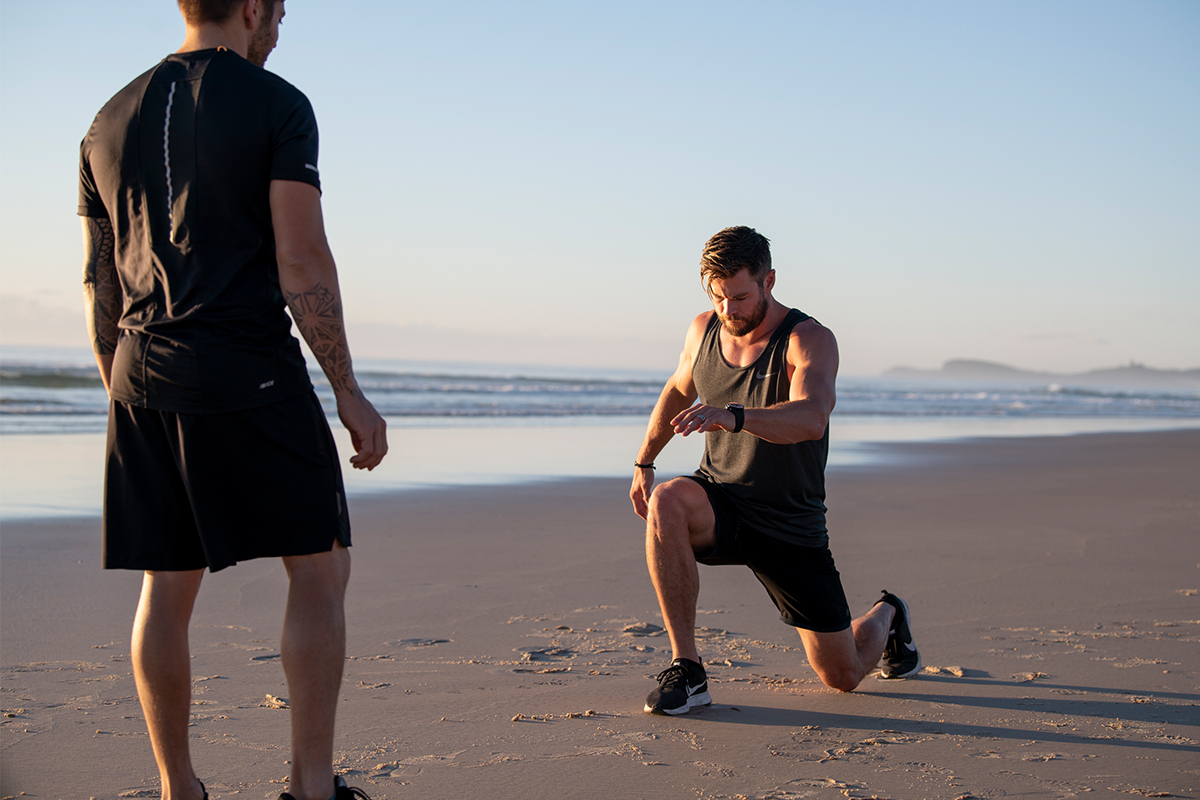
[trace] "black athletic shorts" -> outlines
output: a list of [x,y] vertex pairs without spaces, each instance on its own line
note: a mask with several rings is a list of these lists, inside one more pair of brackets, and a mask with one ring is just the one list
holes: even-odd
[[698,563],[714,566],[725,565],[747,565],[765,588],[779,611],[783,622],[790,626],[818,632],[835,632],[847,629],[851,624],[850,611],[832,555],[827,546],[813,547],[785,541],[744,524],[735,502],[716,484],[691,475],[685,476],[704,488],[714,513],[716,543],[711,550],[696,556]]
[[184,414],[137,407],[117,401],[110,403],[103,522],[103,566],[107,568],[176,571],[206,568],[214,572],[241,561],[259,557],[301,555],[331,551],[335,538],[345,546],[351,545],[349,519],[336,448],[318,399],[311,392],[273,404],[244,411],[215,414]]

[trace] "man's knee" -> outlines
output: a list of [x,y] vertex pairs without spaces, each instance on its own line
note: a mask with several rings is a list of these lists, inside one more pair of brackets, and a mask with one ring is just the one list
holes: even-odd
[[663,544],[670,546],[688,546],[695,552],[711,550],[715,542],[715,518],[706,491],[695,482],[685,478],[679,478],[657,487],[651,499],[647,521],[647,548],[653,548]]
[[349,581],[351,566],[350,550],[335,540],[330,551],[299,556],[285,556],[283,560],[290,581],[304,584],[315,588],[320,587],[335,593],[344,593]]
[[818,675],[824,684],[840,692],[852,692],[861,682],[861,677],[857,669],[817,669]]
[[143,584],[139,604],[143,613],[168,614],[181,616],[186,620],[190,615],[204,575],[204,569],[183,571],[144,571],[143,576]]
[[658,486],[652,494],[649,504],[649,518],[667,522],[679,521],[686,522],[692,514],[698,503],[707,501],[704,491],[691,480],[679,478]]
[[847,692],[853,691],[859,685],[865,674],[857,652],[856,644],[851,629],[834,632],[814,632],[803,629],[799,629],[810,664],[824,684],[838,691]]

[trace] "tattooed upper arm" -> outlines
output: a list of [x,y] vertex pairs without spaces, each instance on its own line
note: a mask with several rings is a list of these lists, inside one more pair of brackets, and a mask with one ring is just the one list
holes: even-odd
[[115,350],[118,333],[118,324],[123,308],[123,298],[115,267],[115,239],[111,222],[106,218],[83,217],[84,254],[83,281],[87,327],[96,354],[111,354]]

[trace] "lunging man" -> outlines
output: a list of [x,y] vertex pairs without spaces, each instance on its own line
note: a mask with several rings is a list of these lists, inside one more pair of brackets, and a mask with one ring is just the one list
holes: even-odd
[[[673,661],[645,702],[645,712],[680,715],[712,702],[693,633],[700,580],[697,565],[748,565],[768,592],[786,624],[798,628],[810,663],[826,685],[851,692],[882,659],[881,678],[906,678],[920,670],[920,658],[912,640],[906,603],[887,591],[865,616],[853,620],[828,545],[824,477],[838,363],[834,334],[806,314],[783,305],[771,296],[776,280],[767,239],[749,227],[724,228],[707,242],[701,260],[701,279],[715,309],[696,316],[688,330],[678,367],[661,392],[637,458],[630,495],[637,514],[647,521],[646,548],[648,565],[673,649]],[[654,488],[654,460],[675,434],[705,433],[705,453],[699,470]]]

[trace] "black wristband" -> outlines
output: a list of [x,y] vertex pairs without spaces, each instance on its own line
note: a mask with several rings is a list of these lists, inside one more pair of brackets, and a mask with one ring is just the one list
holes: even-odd
[[735,418],[735,426],[731,432],[736,433],[742,431],[744,424],[745,414],[743,404],[729,403],[724,408],[734,414]]
[[654,462],[643,464],[635,461],[634,464],[635,468],[655,470],[655,466]]

